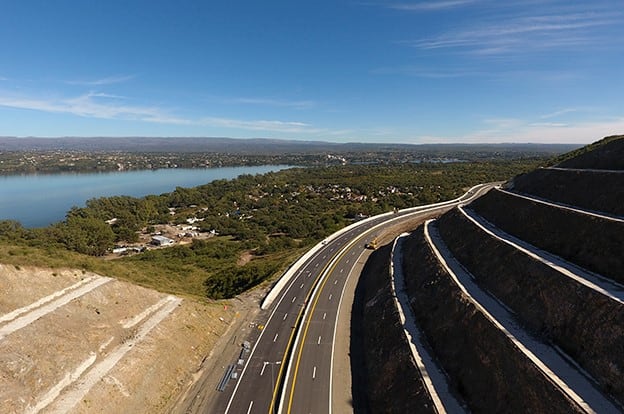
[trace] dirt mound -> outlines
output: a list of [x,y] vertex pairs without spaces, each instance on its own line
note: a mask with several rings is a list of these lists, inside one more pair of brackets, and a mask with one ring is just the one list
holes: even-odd
[[7,413],[69,412],[80,413],[113,412],[152,413],[168,411],[174,399],[189,382],[233,316],[233,310],[225,311],[221,305],[207,305],[171,296],[87,272],[72,270],[54,271],[0,265],[0,284],[3,288],[0,304],[0,412]]

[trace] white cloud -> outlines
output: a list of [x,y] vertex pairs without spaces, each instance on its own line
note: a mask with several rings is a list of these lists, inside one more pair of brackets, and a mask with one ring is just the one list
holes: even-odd
[[483,121],[484,124],[488,125],[488,128],[494,128],[494,130],[508,129],[512,128],[516,128],[522,125],[523,121],[519,119],[513,118],[488,118]]
[[404,65],[405,66],[389,67],[383,67],[372,70],[370,73],[380,75],[402,75],[414,77],[434,79],[442,79],[481,76],[493,75],[483,71],[478,71],[467,68],[448,68],[448,69],[437,67],[434,69],[428,69],[423,67]]
[[412,3],[395,3],[388,5],[389,8],[398,10],[411,11],[432,11],[453,8],[467,5],[475,2],[478,0],[441,0],[439,1],[423,1]]
[[556,118],[566,114],[578,112],[582,111],[582,109],[576,108],[567,108],[559,110],[546,114],[540,116],[540,119],[547,119]]
[[534,127],[566,127],[570,125],[565,123],[547,122],[537,122],[529,124],[529,126]]
[[422,136],[414,139],[413,142],[424,143],[521,143],[528,142],[543,143],[588,144],[609,135],[624,134],[624,116],[600,121],[589,121],[573,123],[524,123],[518,120],[505,127],[504,123],[462,135],[452,136]]
[[572,143],[585,144],[593,142],[606,136],[624,134],[624,117],[602,122],[589,122],[573,124],[556,124],[530,125],[518,131],[513,136],[516,142],[549,142]]
[[90,97],[102,98],[117,99],[128,99],[127,97],[119,95],[111,94],[100,92],[95,92],[93,91],[88,93],[89,98]]
[[288,107],[301,109],[308,108],[315,106],[315,102],[308,100],[284,100],[268,98],[260,98],[241,97],[227,100],[230,103],[242,104],[257,105],[267,106],[282,107]]
[[106,77],[98,79],[90,80],[69,80],[64,83],[75,85],[90,86],[98,86],[114,84],[126,82],[130,80],[134,79],[135,75],[121,75],[115,76]]
[[424,50],[436,50],[443,49],[456,50],[481,55],[499,55],[507,53],[518,53],[544,50],[585,47],[598,44],[602,46],[611,43],[593,29],[597,27],[613,26],[621,24],[623,20],[621,12],[613,12],[607,13],[576,12],[555,14],[551,13],[517,17],[508,17],[502,14],[488,20],[474,20],[463,30],[450,31],[436,36],[403,42],[413,47]]
[[285,132],[288,133],[323,133],[328,131],[322,129],[314,128],[309,124],[301,122],[295,122],[271,120],[245,120],[214,117],[207,117],[201,119],[199,122],[203,125],[218,127],[241,129],[259,131]]
[[115,95],[97,92],[89,92],[75,97],[57,98],[51,98],[3,96],[0,92],[0,107],[4,107],[53,113],[68,114],[88,118],[126,120],[188,126],[206,126],[222,128],[285,133],[340,135],[348,132],[318,128],[304,122],[296,121],[268,120],[247,120],[218,117],[205,117],[197,119],[176,116],[164,109],[152,106],[127,105],[118,101],[126,98]]

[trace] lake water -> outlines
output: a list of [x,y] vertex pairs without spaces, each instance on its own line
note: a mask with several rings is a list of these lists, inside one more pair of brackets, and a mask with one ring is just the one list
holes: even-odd
[[68,210],[75,206],[83,207],[87,199],[117,195],[140,197],[151,194],[160,194],[173,191],[177,187],[193,187],[221,179],[232,179],[243,174],[259,174],[291,167],[283,165],[269,165],[267,166],[239,167],[230,167],[203,169],[168,169],[103,173],[32,175],[0,176],[0,220],[6,219],[17,220],[27,227],[44,227],[52,223],[63,220]]

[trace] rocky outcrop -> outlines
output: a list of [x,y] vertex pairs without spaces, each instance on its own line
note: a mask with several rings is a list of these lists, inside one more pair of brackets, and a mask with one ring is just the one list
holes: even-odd
[[433,405],[426,391],[404,335],[398,312],[393,300],[389,272],[390,254],[391,244],[372,253],[364,268],[356,289],[354,305],[352,311],[351,353],[353,398],[354,413],[434,413]]
[[404,242],[403,268],[414,314],[434,353],[449,376],[451,384],[474,412],[534,412],[565,413],[576,412],[576,406],[564,397],[514,345],[511,341],[480,312],[474,304],[459,288],[440,265],[425,241],[422,226]]
[[618,281],[624,284],[624,256],[621,251],[624,244],[624,223],[610,221],[516,197],[497,190],[492,190],[469,205],[480,215],[500,229],[541,249],[548,251],[585,268]]

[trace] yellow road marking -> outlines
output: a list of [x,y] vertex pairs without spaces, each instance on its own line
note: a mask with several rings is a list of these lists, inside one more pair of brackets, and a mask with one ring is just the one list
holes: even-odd
[[[333,272],[335,268],[340,261],[354,245],[355,245],[363,238],[368,235],[368,230],[354,240],[353,245],[343,251],[337,258],[328,271],[327,276],[322,282],[320,287],[310,309],[310,316],[307,321],[304,330],[303,336],[298,348],[297,360],[296,361],[290,393],[287,413],[291,412],[294,393],[302,352],[314,311],[326,283],[329,279],[329,275]],[[323,275],[325,271],[320,274]]]
[[[366,230],[358,237],[352,241],[352,246],[344,250],[332,266],[331,272],[340,260],[344,257],[351,247],[360,241],[374,231],[380,226],[398,220],[404,219],[410,216],[433,212],[448,206],[438,206],[426,208],[428,206],[421,206],[426,207],[421,210],[408,213],[402,216],[391,219],[375,225],[373,227]],[[274,389],[273,395],[269,409],[269,414],[273,414],[274,407],[276,402],[277,392],[282,381],[282,373],[285,366],[286,357],[290,348],[297,329],[292,329],[279,370],[277,382]],[[311,317],[306,324],[303,339],[299,348],[293,379],[287,413],[291,411],[295,385],[303,347],[311,319]],[[323,282],[312,305],[310,315],[312,315],[325,284],[329,278],[327,277]],[[487,187],[484,185],[465,201],[472,201],[481,191]],[[297,326],[305,310],[305,305],[299,312],[295,322],[295,327]],[[320,273],[319,277],[322,277],[329,265],[327,262]],[[305,304],[314,291],[314,288],[307,294]],[[448,201],[457,201],[449,207],[453,208],[460,202],[456,200],[450,200]],[[462,196],[457,199],[461,199]]]
[[[269,409],[269,414],[273,414],[275,406],[276,401],[277,393],[280,387],[282,380],[282,374],[283,370],[286,365],[286,359],[288,355],[288,350],[292,347],[292,343],[296,333],[297,329],[292,329],[282,360],[278,374],[277,381],[275,385],[271,402]],[[305,309],[304,305],[300,310],[295,321],[294,327],[297,327]],[[307,303],[314,290],[313,288],[308,294],[305,299],[304,303]],[[329,262],[323,268],[319,275],[323,275],[327,269]]]

